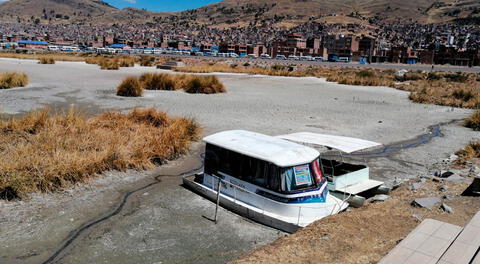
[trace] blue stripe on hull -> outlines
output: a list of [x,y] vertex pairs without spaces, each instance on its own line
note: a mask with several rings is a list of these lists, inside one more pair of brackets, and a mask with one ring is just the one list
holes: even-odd
[[[266,192],[258,189],[255,193],[266,198],[279,202],[289,204],[297,204],[320,203],[325,203],[328,195],[328,189],[326,185],[326,181],[320,186],[324,186],[324,191],[320,194],[312,195],[308,195],[300,197],[291,198],[287,198],[275,195],[269,192]],[[215,190],[213,186],[209,184],[206,184],[204,180],[199,183],[210,189]],[[231,195],[222,191],[221,190],[221,194],[236,199]],[[320,190],[322,188],[316,188],[309,191],[312,192]],[[306,190],[302,193],[308,193]],[[241,200],[245,203],[246,201]],[[255,207],[257,206],[250,204]]]

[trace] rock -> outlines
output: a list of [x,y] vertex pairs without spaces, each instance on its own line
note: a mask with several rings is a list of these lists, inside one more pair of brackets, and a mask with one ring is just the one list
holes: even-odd
[[445,171],[447,172],[442,173],[440,177],[443,178],[447,178],[453,175],[454,175],[454,173],[450,171]]
[[478,167],[474,166],[473,166],[469,169],[469,173],[474,173],[478,171],[480,169]]
[[432,180],[432,181],[436,182],[440,182],[444,181],[444,179],[439,177],[435,177],[435,176],[431,178]]
[[451,207],[444,203],[443,202],[440,208],[444,211],[448,213],[453,214],[454,212],[454,211]]
[[460,195],[464,196],[468,196],[479,197],[480,195],[480,177],[475,177],[473,181],[469,187]]
[[379,194],[377,195],[376,195],[369,199],[369,202],[373,203],[376,202],[383,202],[389,199],[391,197],[388,195],[383,194]]
[[394,190],[398,188],[402,185],[403,182],[396,177],[395,177],[394,181],[392,183],[392,188],[390,189]]
[[454,200],[455,198],[455,196],[453,195],[445,195],[444,194],[443,199],[450,200]]
[[431,175],[420,175],[420,177],[419,175],[420,179],[432,179],[433,176]]
[[400,79],[404,77],[407,72],[408,74],[408,70],[404,69],[403,69],[401,70],[400,70],[395,73],[395,77],[399,78]]
[[416,198],[412,203],[413,206],[416,206],[429,209],[433,209],[436,204],[441,202],[441,198],[439,197],[427,197],[425,198]]
[[444,181],[449,182],[455,184],[465,184],[469,182],[468,180],[463,177],[460,176],[456,174],[454,174],[448,177],[449,178],[444,178]]
[[450,155],[449,159],[451,162],[456,161],[459,157],[459,156],[455,154],[451,154],[453,155]]
[[443,185],[441,187],[440,185],[440,190],[441,192],[445,192],[450,188],[446,185]]
[[423,182],[416,182],[414,183],[410,186],[410,187],[411,190],[415,191],[419,189],[424,186],[425,183]]
[[412,218],[413,216],[418,222],[422,222],[423,220],[423,219],[422,215],[418,214],[412,214]]

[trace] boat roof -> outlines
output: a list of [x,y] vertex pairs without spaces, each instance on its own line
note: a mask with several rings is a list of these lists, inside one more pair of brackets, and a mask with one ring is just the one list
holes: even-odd
[[319,157],[320,153],[315,149],[292,142],[278,138],[258,133],[241,130],[230,130],[211,135],[204,138],[203,140],[207,143],[252,157],[272,163],[280,167],[288,167],[310,163],[311,162]]
[[367,149],[383,145],[380,143],[374,142],[356,138],[339,136],[330,135],[313,133],[309,132],[300,132],[291,134],[276,136],[279,138],[292,141],[294,142],[324,146],[339,150],[346,153],[350,153]]

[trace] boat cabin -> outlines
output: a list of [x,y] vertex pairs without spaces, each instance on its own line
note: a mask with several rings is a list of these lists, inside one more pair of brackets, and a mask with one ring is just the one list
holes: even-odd
[[205,138],[206,146],[204,170],[207,174],[223,177],[227,175],[234,178],[276,193],[287,194],[299,193],[317,189],[327,182],[323,176],[319,162],[319,152],[314,149],[284,140],[252,132],[235,130],[216,134]]

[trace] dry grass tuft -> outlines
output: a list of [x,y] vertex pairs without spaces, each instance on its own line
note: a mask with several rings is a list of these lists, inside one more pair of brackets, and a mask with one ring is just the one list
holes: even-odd
[[135,63],[135,59],[133,57],[127,56],[123,56],[125,57],[120,57],[117,59],[119,67],[134,67]]
[[28,193],[37,191],[46,192],[54,191],[65,188],[78,182],[84,182],[98,174],[108,170],[149,169],[168,160],[174,159],[187,152],[192,142],[198,140],[200,133],[200,129],[197,123],[192,120],[181,118],[173,118],[152,109],[136,109],[128,114],[109,112],[88,119],[72,110],[65,114],[52,114],[47,110],[34,111],[20,120],[0,121],[0,198],[4,199],[23,198]]
[[117,59],[113,58],[101,58],[103,59],[99,59],[98,64],[102,70],[118,70],[120,67],[119,62]]
[[124,80],[124,82],[128,80],[127,84],[130,90],[130,86],[137,86],[139,83],[144,89],[151,90],[169,90],[167,91],[183,90],[188,93],[202,93],[207,94],[222,93],[226,92],[226,89],[216,76],[200,76],[181,74],[150,73],[146,73],[137,78],[138,83],[134,80],[136,77],[130,77]]
[[138,78],[131,76],[130,77],[126,77],[122,82],[117,88],[117,96],[133,97],[137,97],[142,96],[143,92],[143,85],[139,80]]
[[183,75],[176,75],[159,73],[146,73],[141,75],[139,79],[145,89],[150,90],[169,90],[171,91],[181,89],[181,85],[183,82]]
[[455,154],[459,156],[459,158],[456,162],[459,164],[463,164],[467,161],[471,161],[475,159],[479,159],[480,157],[480,141],[476,141],[469,143],[464,149],[456,152]]
[[465,121],[465,126],[474,129],[472,130],[480,131],[480,110],[477,110],[475,113],[468,117]]
[[184,89],[186,93],[202,93],[207,94],[222,93],[226,92],[224,85],[220,82],[216,76],[191,76],[191,77],[187,79]]
[[4,73],[0,74],[0,89],[7,89],[17,87],[23,87],[29,84],[28,76],[24,73],[20,73],[14,72],[12,73]]
[[156,62],[156,61],[155,57],[151,56],[140,56],[140,58],[139,62],[140,66],[146,66],[148,67],[155,66]]
[[52,57],[41,57],[38,62],[38,64],[55,64],[55,59]]
[[49,52],[30,54],[26,54],[11,52],[7,52],[3,51],[1,52],[0,53],[0,57],[6,58],[27,59],[35,59],[40,60],[43,58],[52,58],[56,61],[83,61],[85,60],[81,53],[68,53],[70,54],[63,53]]

